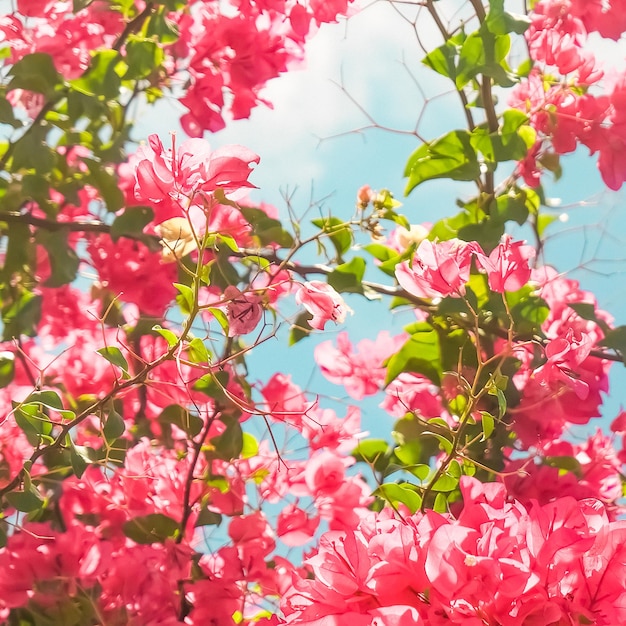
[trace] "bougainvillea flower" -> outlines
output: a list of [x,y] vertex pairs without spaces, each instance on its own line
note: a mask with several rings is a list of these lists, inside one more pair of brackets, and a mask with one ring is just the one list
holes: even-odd
[[149,137],[149,145],[140,147],[137,153],[136,179],[135,194],[138,199],[149,202],[155,211],[154,225],[174,217],[182,217],[192,205],[203,207],[211,204],[211,194],[219,190],[225,193],[231,193],[254,186],[247,180],[252,170],[251,164],[259,162],[259,156],[243,146],[235,145],[224,146],[212,152],[209,143],[201,139],[187,139],[178,148],[173,140],[172,149],[166,150],[158,136],[154,134]]
[[535,256],[534,248],[519,241],[513,242],[511,235],[505,235],[502,240],[489,256],[482,254],[477,254],[477,263],[486,271],[490,289],[499,293],[506,291],[512,292],[518,290],[528,282],[531,274],[531,269],[528,261]]
[[483,251],[476,242],[465,242],[458,239],[452,239],[441,242],[434,242],[425,239],[420,244],[416,251],[412,264],[404,262],[396,267],[396,277],[399,283],[406,291],[415,296],[429,298],[451,296],[462,296],[465,292],[465,284],[469,279],[472,255]]
[[296,294],[296,302],[304,306],[314,317],[308,322],[312,328],[319,330],[323,330],[327,322],[332,320],[336,323],[341,323],[345,320],[347,313],[351,311],[342,298],[335,290],[335,289],[326,283],[319,281],[311,281],[303,284]]

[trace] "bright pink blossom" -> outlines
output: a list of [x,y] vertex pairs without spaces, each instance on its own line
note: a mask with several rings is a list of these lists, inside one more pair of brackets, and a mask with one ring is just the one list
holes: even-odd
[[331,341],[322,342],[315,348],[314,357],[324,377],[335,384],[342,384],[352,398],[359,400],[366,396],[375,394],[384,386],[386,370],[383,365],[384,361],[402,346],[406,339],[405,335],[401,334],[393,337],[386,331],[381,331],[374,341],[367,339],[362,340],[357,344],[355,352],[346,332],[342,332],[337,335],[335,348]]
[[309,516],[307,512],[293,504],[288,504],[279,514],[277,520],[277,535],[285,545],[292,547],[304,545],[312,539],[318,526],[320,521],[318,516]]
[[505,235],[497,246],[488,257],[482,254],[477,254],[477,263],[486,271],[490,289],[499,293],[517,291],[528,282],[531,274],[529,262],[535,255],[534,248],[518,241],[514,242],[511,236]]
[[405,261],[396,267],[396,277],[401,286],[413,296],[430,298],[446,296],[462,296],[465,292],[465,285],[469,279],[472,255],[483,252],[477,243],[469,243],[456,239],[439,242],[433,242],[424,238],[417,249],[411,265]]
[[[618,574],[624,558],[625,522],[609,522],[599,502],[563,497],[552,503],[527,507],[508,499],[503,485],[481,483],[469,477],[460,478],[464,504],[457,518],[431,511],[394,520],[386,511],[363,518],[358,528],[322,535],[317,553],[306,561],[314,577],[294,576],[292,586],[283,595],[281,605],[287,623],[308,625],[333,624],[386,624],[462,625],[498,624],[502,626],[593,623],[602,626],[610,626],[622,622],[625,614],[621,601],[626,590],[625,579]],[[374,616],[396,616],[404,621],[375,621]]]
[[314,317],[308,322],[312,328],[319,330],[323,330],[327,321],[333,321],[336,323],[343,323],[349,310],[342,297],[328,284],[320,281],[311,281],[303,284],[296,293],[296,302],[304,306]]
[[148,146],[142,146],[138,151],[135,193],[138,199],[150,202],[155,208],[155,225],[173,217],[183,216],[193,204],[203,208],[212,202],[208,198],[214,191],[221,190],[226,193],[230,193],[254,186],[247,180],[252,170],[251,164],[258,163],[259,157],[248,149],[238,145],[226,146],[212,151],[208,143],[201,139],[187,139],[178,148],[173,141],[172,149],[166,150],[157,135],[150,135]]
[[162,264],[160,253],[151,251],[141,242],[122,237],[115,242],[107,233],[90,237],[87,247],[92,264],[98,273],[101,286],[106,288],[115,297],[123,301],[136,304],[141,311],[149,315],[161,316],[177,294],[172,284],[177,281],[177,268],[175,264]]

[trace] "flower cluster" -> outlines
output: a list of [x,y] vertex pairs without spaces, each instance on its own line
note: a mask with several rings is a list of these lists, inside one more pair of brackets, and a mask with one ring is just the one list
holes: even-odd
[[609,522],[597,501],[560,497],[549,504],[525,506],[507,499],[503,485],[485,485],[466,476],[461,481],[464,503],[457,517],[431,512],[397,519],[387,512],[365,518],[355,531],[323,534],[317,552],[305,561],[313,577],[296,575],[281,604],[288,624],[352,623],[365,626],[395,624],[399,626],[414,624],[429,626],[448,624],[582,624],[613,625],[626,619],[621,600],[626,589],[623,577],[619,573],[624,557],[625,522]]
[[618,39],[626,22],[626,14],[619,3],[583,2],[576,0],[541,0],[534,8],[531,18],[531,24],[526,34],[530,55],[535,64],[529,76],[513,89],[509,104],[529,114],[531,125],[540,133],[537,143],[520,164],[519,172],[530,187],[539,185],[542,168],[547,166],[552,151],[558,155],[573,152],[579,144],[586,146],[592,154],[598,152],[598,167],[606,186],[617,191],[626,179],[626,167],[623,157],[626,135],[623,79],[602,83],[603,71],[587,45],[588,34],[595,32],[606,38]]

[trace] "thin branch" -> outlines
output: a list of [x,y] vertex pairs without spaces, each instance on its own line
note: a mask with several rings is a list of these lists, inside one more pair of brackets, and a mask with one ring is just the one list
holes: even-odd
[[0,211],[0,222],[27,224],[39,228],[49,231],[54,232],[65,230],[72,232],[85,232],[110,233],[111,226],[98,221],[88,221],[60,222],[52,219],[36,217],[29,213],[9,212]]

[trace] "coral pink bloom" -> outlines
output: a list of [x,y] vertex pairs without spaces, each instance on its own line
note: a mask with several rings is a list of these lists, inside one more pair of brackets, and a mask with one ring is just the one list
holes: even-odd
[[311,281],[303,284],[296,294],[296,302],[304,306],[313,316],[309,323],[311,327],[317,330],[323,330],[327,322],[332,320],[336,323],[342,323],[350,310],[345,303],[342,297],[329,285],[320,281]]
[[403,262],[396,267],[396,277],[399,283],[406,291],[415,296],[429,298],[451,296],[461,296],[465,294],[465,284],[469,279],[472,255],[483,252],[480,246],[474,242],[467,243],[458,239],[453,239],[441,242],[434,242],[424,239],[416,250],[412,265],[407,262]]
[[292,547],[303,545],[312,539],[319,524],[319,516],[311,517],[303,510],[298,507],[294,504],[288,504],[279,514],[277,520],[277,534],[285,545]]
[[554,381],[561,381],[574,390],[576,394],[581,400],[585,400],[589,394],[589,385],[582,380],[577,374],[577,369],[590,353],[594,342],[584,333],[578,333],[570,329],[565,336],[550,341],[545,349],[545,354],[548,360],[543,366],[536,371],[535,378],[541,382],[549,385]]
[[306,397],[299,386],[292,382],[291,376],[280,373],[275,373],[260,391],[264,398],[267,412],[275,419],[279,421],[288,423],[301,430],[303,416],[314,405],[307,401]]
[[149,136],[149,145],[141,147],[138,151],[135,193],[137,198],[152,203],[155,210],[154,224],[158,224],[173,217],[181,216],[194,204],[202,206],[207,202],[207,195],[219,189],[227,193],[254,186],[247,179],[252,170],[251,164],[259,162],[259,156],[242,146],[237,145],[225,146],[212,152],[209,143],[201,139],[188,139],[177,149],[174,142],[172,148],[166,151],[159,137],[154,134]]
[[531,246],[525,245],[521,242],[513,242],[511,235],[505,235],[499,244],[488,257],[482,254],[477,254],[477,263],[487,272],[490,290],[500,293],[507,291],[516,291],[526,284],[530,277],[531,271],[528,261],[535,256],[535,251]]
[[384,386],[386,370],[382,363],[401,347],[407,338],[403,333],[393,337],[386,331],[381,331],[375,340],[365,339],[358,343],[355,351],[346,332],[342,332],[338,334],[335,348],[331,341],[322,342],[315,348],[314,357],[324,377],[336,384],[343,384],[348,394],[355,399],[360,400],[366,396],[375,394]]

